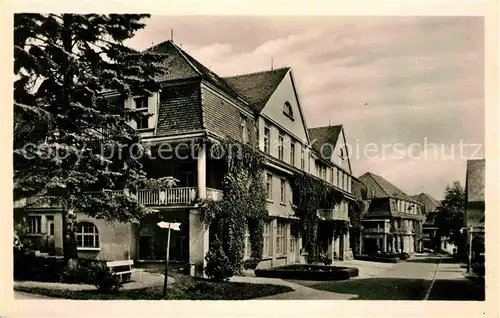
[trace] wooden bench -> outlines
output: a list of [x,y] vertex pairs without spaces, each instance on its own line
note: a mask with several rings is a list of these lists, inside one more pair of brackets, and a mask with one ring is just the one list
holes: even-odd
[[[123,275],[128,274],[132,275],[132,272],[139,271],[140,275],[140,279],[142,283],[142,271],[137,269],[135,269],[132,267],[135,261],[131,260],[123,260],[121,261],[112,261],[106,262],[106,266],[110,268],[112,271],[114,275],[119,275],[121,280],[123,281]],[[118,267],[125,268],[123,269],[115,272],[115,268],[120,268]]]

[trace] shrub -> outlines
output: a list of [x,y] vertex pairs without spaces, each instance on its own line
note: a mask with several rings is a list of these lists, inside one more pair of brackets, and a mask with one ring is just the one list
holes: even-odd
[[88,268],[88,275],[92,283],[100,292],[104,293],[108,293],[117,291],[123,284],[122,280],[118,275],[114,275],[112,271],[103,263],[91,263]]
[[35,256],[35,254],[24,250],[14,250],[14,280],[27,280],[47,282],[60,282],[65,263],[62,258],[52,257],[45,257]]
[[401,260],[397,257],[390,257],[378,256],[362,255],[358,255],[353,258],[357,260],[368,261],[378,262],[387,263],[397,263]]
[[260,262],[260,260],[259,259],[251,258],[249,259],[244,261],[243,265],[244,269],[249,270],[247,269],[255,270]]
[[[209,279],[216,281],[226,281],[233,276],[233,270],[230,263],[228,258],[225,254],[222,248],[222,244],[218,244],[214,242],[207,253],[205,257],[207,264],[205,272]],[[215,240],[220,240],[216,236]]]
[[90,284],[91,280],[89,276],[88,268],[81,264],[76,265],[78,266],[73,267],[69,267],[65,266],[63,271],[61,277],[60,281],[64,283],[75,284],[81,283],[85,283]]
[[404,260],[408,259],[410,255],[408,253],[402,252],[404,253],[400,253],[400,254],[396,256],[400,258],[398,259]]

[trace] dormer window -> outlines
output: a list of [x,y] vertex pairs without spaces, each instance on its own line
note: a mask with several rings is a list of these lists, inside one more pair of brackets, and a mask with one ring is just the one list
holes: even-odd
[[249,144],[250,142],[250,132],[249,132],[247,119],[246,117],[242,115],[241,118],[241,119],[242,139],[244,144]]
[[144,116],[136,120],[137,125],[137,129],[144,129],[149,128],[148,122],[150,117],[146,116],[149,114],[148,107],[148,98],[149,97],[145,96],[141,97],[134,98],[134,105],[136,110],[141,112]]
[[287,100],[284,104],[283,109],[283,113],[291,119],[293,120],[293,113],[291,105]]

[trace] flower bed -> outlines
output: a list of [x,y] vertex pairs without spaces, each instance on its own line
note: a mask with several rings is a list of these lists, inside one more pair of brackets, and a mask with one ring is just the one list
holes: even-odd
[[294,265],[290,265],[266,269],[257,269],[254,271],[256,276],[261,277],[306,280],[318,280],[322,281],[331,280],[345,280],[359,275],[359,269],[352,267],[341,267],[333,266],[313,265],[298,264]]
[[355,261],[356,260],[369,261],[387,263],[398,263],[400,260],[400,258],[395,256],[380,256],[362,255],[358,255],[354,256]]

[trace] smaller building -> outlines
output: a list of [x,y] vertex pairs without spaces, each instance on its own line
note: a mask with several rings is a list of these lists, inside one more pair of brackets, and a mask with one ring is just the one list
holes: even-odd
[[422,213],[426,218],[423,224],[422,233],[422,248],[433,250],[437,252],[441,250],[446,250],[448,244],[446,240],[441,238],[438,231],[438,228],[435,223],[435,220],[438,213],[438,209],[440,202],[427,193],[422,193],[411,197],[418,201],[422,204]]
[[424,217],[422,214],[422,204],[408,195],[391,183],[382,177],[373,173],[367,172],[358,179],[367,186],[370,190],[372,197],[369,204],[368,210],[364,215],[362,221],[362,254],[390,253],[406,253],[410,254],[421,250],[422,246],[421,234]]
[[465,205],[464,224],[468,231],[472,230],[472,246],[471,248],[473,260],[479,258],[485,251],[484,239],[485,231],[485,199],[484,195],[485,191],[485,159],[481,159],[477,160],[468,160],[467,165],[465,191],[466,195]]

